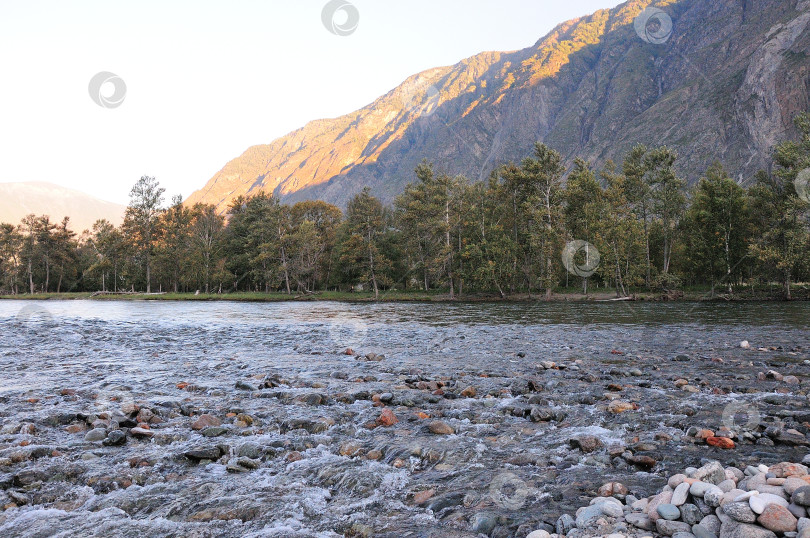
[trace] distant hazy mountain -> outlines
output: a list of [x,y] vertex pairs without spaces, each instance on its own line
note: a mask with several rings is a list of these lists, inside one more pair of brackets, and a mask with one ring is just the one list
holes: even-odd
[[26,215],[32,213],[37,215],[48,214],[53,222],[60,222],[66,216],[70,217],[70,228],[78,233],[90,228],[96,220],[104,218],[117,225],[121,223],[125,210],[125,206],[101,200],[85,193],[46,182],[16,182],[12,183],[0,183],[0,221],[16,224]]
[[[485,52],[451,66],[432,69],[413,76],[366,107],[338,118],[317,120],[266,145],[253,146],[227,164],[188,199],[188,203],[208,202],[224,211],[233,197],[269,191],[289,202],[307,199],[322,199],[342,206],[366,184],[378,196],[389,202],[414,177],[413,168],[425,157],[440,169],[483,180],[497,164],[527,157],[535,141],[543,141],[561,152],[569,165],[578,154],[598,166],[609,159],[618,160],[636,143],[672,145],[680,154],[678,169],[693,184],[716,158],[741,182],[749,182],[758,169],[768,168],[775,143],[796,134],[791,117],[810,107],[810,0],[630,0],[619,6],[561,24],[533,46],[516,52]],[[659,13],[651,18],[641,13]],[[651,25],[638,27],[646,19]]]

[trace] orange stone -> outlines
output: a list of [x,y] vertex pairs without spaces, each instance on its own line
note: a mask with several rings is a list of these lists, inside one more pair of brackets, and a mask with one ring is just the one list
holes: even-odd
[[383,426],[388,427],[392,426],[398,422],[397,418],[391,409],[385,407],[382,411],[378,419],[378,423]]
[[430,490],[421,491],[414,494],[414,500],[415,504],[423,504],[432,497],[435,493],[435,489],[428,489]]
[[185,382],[179,382],[181,383],[177,383],[176,387],[181,390],[186,388],[189,384]]
[[421,412],[417,412],[416,415],[419,419],[425,419],[430,418],[430,415],[426,413],[419,411]]
[[698,432],[695,436],[696,439],[704,440],[709,438],[710,437],[715,437],[715,432],[711,430],[705,429],[703,429]]
[[709,445],[718,447],[724,449],[733,449],[735,446],[734,442],[730,439],[723,437],[709,437],[705,440]]

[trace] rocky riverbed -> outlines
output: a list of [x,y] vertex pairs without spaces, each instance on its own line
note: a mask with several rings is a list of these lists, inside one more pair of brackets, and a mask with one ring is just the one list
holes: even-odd
[[807,389],[810,354],[809,320],[802,305],[554,305],[444,305],[232,304],[48,303],[36,305],[6,301],[0,305],[4,336],[0,351],[0,536],[460,536],[525,537],[535,531],[556,532],[560,517],[587,506],[605,484],[618,483],[622,489],[608,495],[642,500],[672,485],[671,476],[714,462],[741,469],[802,461],[810,446]]

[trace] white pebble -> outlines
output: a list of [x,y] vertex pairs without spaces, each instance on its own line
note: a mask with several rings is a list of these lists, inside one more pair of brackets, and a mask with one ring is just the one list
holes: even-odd
[[786,508],[788,507],[789,503],[783,498],[773,494],[766,493],[762,493],[749,498],[749,504],[752,510],[757,514],[762,514],[767,506],[773,504],[777,504]]

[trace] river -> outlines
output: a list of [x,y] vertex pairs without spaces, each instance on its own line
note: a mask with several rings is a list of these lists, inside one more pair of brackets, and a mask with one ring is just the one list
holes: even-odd
[[[463,304],[295,302],[281,303],[124,301],[0,301],[0,536],[518,536],[577,509],[607,480],[621,481],[637,496],[653,494],[669,474],[707,458],[741,466],[750,461],[800,461],[806,449],[768,428],[808,430],[806,387],[810,370],[810,306],[806,303],[565,303]],[[738,444],[732,451],[705,446],[688,435],[690,427],[718,430],[726,425]],[[613,400],[634,406],[619,413],[607,408]],[[576,447],[582,437],[598,442],[594,450]],[[780,373],[777,379],[756,377],[770,370]],[[204,429],[191,428],[204,415]]]

